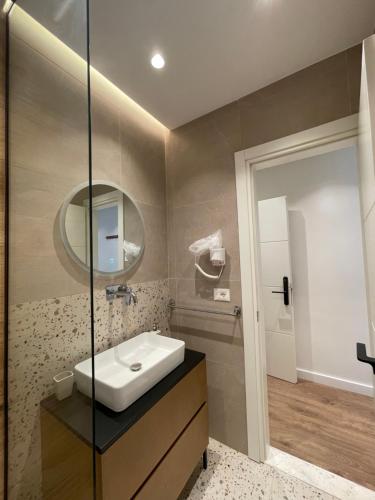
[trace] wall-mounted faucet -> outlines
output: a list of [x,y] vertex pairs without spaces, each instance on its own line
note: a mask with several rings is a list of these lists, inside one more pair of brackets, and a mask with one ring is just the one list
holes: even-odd
[[125,284],[126,285],[111,285],[106,287],[106,299],[111,302],[117,298],[124,298],[124,301],[127,306],[131,305],[131,303],[136,304],[137,302],[137,296],[135,292],[134,292],[132,288]]

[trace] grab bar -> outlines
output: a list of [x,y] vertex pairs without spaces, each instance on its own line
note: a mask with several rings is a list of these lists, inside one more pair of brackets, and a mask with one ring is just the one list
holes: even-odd
[[221,315],[232,316],[238,318],[241,316],[241,307],[236,305],[235,304],[234,308],[233,312],[232,312],[209,310],[198,308],[193,308],[184,306],[180,306],[176,305],[174,299],[170,299],[168,306],[171,309],[178,309],[191,311],[198,312],[214,314]]

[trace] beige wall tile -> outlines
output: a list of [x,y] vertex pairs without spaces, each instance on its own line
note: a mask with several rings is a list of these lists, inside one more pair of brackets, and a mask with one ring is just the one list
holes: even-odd
[[11,259],[13,264],[29,258],[38,256],[43,257],[48,257],[56,255],[53,244],[54,222],[54,218],[49,215],[45,217],[33,217],[22,215],[15,215],[11,217],[11,227],[12,231],[10,235],[10,251]]
[[[20,262],[16,265],[10,264],[9,270],[11,278],[9,286],[9,296],[10,304],[17,304],[45,298],[59,297],[87,291],[89,278],[88,273],[83,272],[79,273],[79,269],[76,268],[75,264],[69,262],[67,256],[67,261],[63,267],[57,256],[44,257],[46,256],[34,256]],[[71,275],[67,270],[71,264]]]
[[121,148],[119,122],[118,113],[114,112],[106,103],[94,97],[92,101],[92,166],[93,180],[107,180],[121,186]]
[[89,171],[88,162],[88,156],[87,133],[75,129],[62,123],[43,123],[43,118],[37,116],[38,110],[34,110],[35,117],[29,119],[23,114],[23,110],[19,109],[16,113],[11,115],[10,134],[10,169],[15,165],[48,176],[53,176],[56,182],[69,183],[73,186],[88,180]]
[[[246,425],[244,373],[243,333],[241,320],[231,317],[176,309],[171,312],[170,319],[171,334],[175,337],[185,341],[186,347],[205,353],[207,358],[209,403],[210,435],[242,452],[246,452]],[[241,291],[239,282],[232,282],[221,281],[219,285],[204,280],[184,279],[170,280],[170,293],[175,299],[177,304],[211,310],[233,311],[233,305],[241,303]],[[213,302],[213,289],[216,285],[231,290],[231,303]]]
[[[166,153],[168,216],[169,275],[171,290],[178,303],[218,309],[231,309],[236,302],[240,303],[240,277],[234,159],[234,152],[334,120],[357,111],[360,74],[360,51],[357,47],[327,59],[170,132],[167,138]],[[246,420],[242,336],[241,323],[220,317],[214,318],[207,314],[173,311],[170,322],[172,334],[183,338],[188,346],[205,352],[208,360],[210,434],[217,439],[246,453]],[[222,279],[216,284],[207,281],[194,271],[194,259],[188,251],[188,246],[194,241],[222,227],[228,260]],[[230,287],[232,294],[232,304],[219,304],[212,301],[213,286]],[[202,257],[202,267],[213,273],[207,257]]]
[[167,233],[168,255],[168,278],[176,278],[176,242],[174,224],[174,210],[173,206],[169,203],[167,203],[166,211],[167,215]]
[[337,55],[313,65],[240,100],[239,104],[241,113],[242,149],[266,142],[346,116],[350,113],[348,94],[347,67],[346,52]]
[[[222,115],[218,112],[199,119],[171,132],[168,136],[166,149],[168,188],[168,200],[175,207],[188,205],[218,199],[233,193],[235,184],[233,152],[239,147],[239,114],[235,103],[232,109],[228,106]],[[226,115],[229,119],[227,125],[219,127],[216,115],[222,120]]]
[[[242,321],[232,316],[220,315],[175,309],[172,313],[174,330],[185,337],[189,336],[196,349],[205,353],[208,360],[238,365],[243,363],[243,338]],[[219,284],[213,284],[201,279],[201,284],[193,280],[178,279],[173,281],[175,288],[174,295],[177,305],[210,310],[228,312],[233,312],[234,306],[241,304],[241,291],[240,282],[229,282],[223,281]],[[230,289],[231,301],[227,302],[213,301],[213,289],[217,286]]]
[[47,174],[35,171],[12,163],[10,171],[10,217],[19,216],[46,218],[50,218],[57,214],[67,195],[76,184],[69,179],[59,178],[57,180],[53,173]]
[[82,292],[87,290],[88,276],[84,276],[64,254],[58,226],[58,214],[65,197],[74,186],[88,180],[87,92],[84,86],[21,41],[12,38],[11,45],[10,148],[10,302],[15,303]]
[[347,59],[348,83],[349,96],[350,104],[350,113],[358,113],[359,109],[360,83],[361,68],[362,56],[362,45],[360,44],[351,48],[346,51]]
[[243,453],[247,453],[246,402],[243,367],[230,365],[208,361],[207,366],[208,390],[209,428],[209,434],[214,438]]
[[167,247],[167,237],[166,216],[164,207],[157,207],[143,204],[139,204],[144,218],[145,228],[145,248],[144,253],[139,265],[134,272],[131,272],[127,278],[129,282],[137,282],[150,281],[168,278]]
[[[205,353],[208,361],[236,366],[240,369],[244,370],[244,358],[243,349],[242,328],[239,320],[226,318],[206,320],[205,326],[201,328],[195,328],[192,326],[181,326],[182,323],[187,323],[189,319],[194,323],[199,318],[199,313],[179,312],[174,313],[180,323],[179,325],[173,328],[172,335],[186,342],[189,348]],[[223,323],[217,328],[224,331],[225,327],[227,331],[224,333],[217,332],[213,326],[216,326],[219,322]],[[210,332],[206,329],[210,323]],[[234,324],[238,321],[238,325]]]
[[165,163],[165,154],[164,133],[152,134],[145,136],[144,132],[139,124],[127,119],[122,116],[120,122],[121,147],[122,155],[122,186],[127,192],[139,202],[160,207],[165,206],[166,196]]
[[88,145],[87,122],[88,117],[87,88],[27,45],[15,38],[11,40],[10,94],[10,158],[11,166],[16,165],[64,179],[72,179],[74,183],[82,182],[88,178]]
[[[51,297],[56,297],[79,293],[86,289],[88,274],[71,261],[62,244],[59,227],[59,211],[65,198],[73,187],[88,180],[88,127],[87,88],[53,63],[19,40],[11,39],[11,76],[12,82],[11,107],[10,202],[10,228],[12,252],[10,257],[12,302],[17,303]],[[93,180],[108,180],[118,184],[143,205],[147,234],[145,254],[136,272],[126,278],[138,281],[148,281],[167,277],[165,190],[164,130],[148,123],[144,115],[133,118],[132,109],[126,109],[126,99],[119,102],[117,107],[93,92],[92,112]],[[102,287],[114,280],[95,280],[96,287]],[[151,211],[150,205],[158,207]]]
[[[202,307],[208,309],[213,309],[226,312],[232,312],[234,305],[240,305],[241,299],[241,292],[240,281],[228,281],[222,278],[217,281],[208,280],[202,277],[198,279],[193,279],[177,278],[176,281],[177,300],[182,304],[194,307]],[[230,289],[230,302],[214,301],[214,288],[226,288]],[[207,315],[208,323],[214,319],[220,321],[224,319],[220,316],[216,317]],[[223,332],[231,336],[234,332],[224,329]],[[232,318],[229,318],[230,322],[232,322]]]
[[10,220],[10,233],[9,237],[10,251],[9,265],[10,271],[10,303],[19,303],[49,297],[57,297],[70,294],[80,293],[86,289],[88,284],[88,273],[83,272],[70,258],[64,249],[60,233],[59,218],[59,211],[65,197],[70,190],[72,186],[64,182],[57,182],[52,175],[47,175],[24,168],[12,166],[11,171]]

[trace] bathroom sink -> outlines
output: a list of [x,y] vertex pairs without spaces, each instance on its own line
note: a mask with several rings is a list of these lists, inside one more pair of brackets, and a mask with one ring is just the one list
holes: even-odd
[[[143,333],[95,356],[95,399],[113,411],[119,412],[124,410],[184,361],[185,345],[183,341],[159,335],[160,332],[151,331]],[[91,365],[92,359],[90,358],[74,366],[75,380],[79,391],[91,398],[92,386]]]

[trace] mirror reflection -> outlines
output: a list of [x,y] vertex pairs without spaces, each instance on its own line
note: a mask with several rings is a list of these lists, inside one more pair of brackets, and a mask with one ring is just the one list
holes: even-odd
[[[93,187],[92,208],[93,252],[93,265],[95,273],[104,274],[121,274],[131,269],[140,260],[144,246],[144,230],[142,217],[138,208],[131,198],[120,188],[110,183],[94,183]],[[63,240],[67,251],[75,261],[88,270],[90,261],[89,230],[89,187],[86,185],[74,190],[63,207],[61,220]]]

